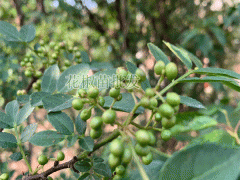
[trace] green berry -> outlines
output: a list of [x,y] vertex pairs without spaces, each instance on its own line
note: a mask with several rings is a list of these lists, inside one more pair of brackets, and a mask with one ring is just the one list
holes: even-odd
[[39,86],[36,82],[32,84],[33,89],[37,90],[38,88],[39,90]]
[[28,77],[32,77],[32,72],[30,70],[26,70],[25,72],[25,76]]
[[20,90],[17,91],[17,96],[18,96],[22,95],[22,91]]
[[150,151],[149,146],[144,146],[144,147],[137,143],[135,146],[135,150],[138,155],[141,156],[146,156]]
[[146,96],[151,97],[153,97],[155,94],[154,90],[152,88],[148,88],[145,90]]
[[33,63],[34,62],[34,58],[32,57],[30,57],[29,60],[30,63]]
[[150,104],[149,98],[147,97],[143,97],[140,102],[141,106],[146,107],[144,108],[149,108]]
[[0,180],[8,180],[9,178],[9,174],[8,173],[4,173],[0,176]]
[[120,166],[121,161],[121,157],[117,156],[114,156],[111,152],[108,158],[108,161],[109,165],[111,168],[112,169],[116,168],[119,164]]
[[49,47],[52,48],[57,44],[54,42],[50,42]]
[[158,106],[158,102],[156,98],[155,97],[151,97],[153,98],[150,98],[150,104],[151,106],[156,107]]
[[58,151],[57,157],[57,161],[63,161],[65,159],[65,155],[61,150],[59,153]]
[[77,110],[81,110],[83,108],[84,104],[82,100],[80,99],[74,99],[72,102],[72,107]]
[[147,155],[142,157],[142,160],[143,164],[148,165],[153,161],[153,156],[151,152]]
[[96,98],[99,94],[99,89],[96,87],[90,87],[87,92],[88,97],[92,98]]
[[29,58],[25,57],[23,61],[26,63],[29,62]]
[[53,180],[53,178],[49,176],[48,175],[48,180]]
[[57,59],[58,58],[58,54],[57,53],[53,53],[52,56],[53,59]]
[[94,117],[93,117],[90,123],[90,127],[93,129],[97,130],[97,129],[101,128],[101,127],[103,123],[103,121],[101,117],[100,116],[96,116]]
[[116,71],[116,74],[120,76],[120,79],[126,79],[127,75],[128,75],[128,71],[124,70],[126,69],[122,67],[118,67]]
[[40,165],[44,165],[48,163],[48,159],[47,156],[43,155],[41,155],[40,157],[39,155],[38,162]]
[[56,63],[56,60],[55,59],[51,59],[49,62],[50,65],[52,65]]
[[174,113],[174,109],[168,104],[162,104],[159,108],[159,112],[163,118],[164,117],[171,118],[172,117]]
[[112,88],[111,88],[109,92],[109,95],[113,98],[117,98],[118,97],[120,93],[120,89]]
[[76,52],[75,55],[76,58],[80,58],[81,57],[81,53],[80,52]]
[[151,138],[148,131],[144,130],[140,129],[142,130],[138,130],[135,135],[137,141],[141,146],[145,146],[148,145],[151,139]]
[[172,63],[168,63],[166,66],[166,71],[165,69],[167,79],[171,81],[172,80],[176,78],[178,74],[178,70],[176,64],[171,62]]
[[66,43],[64,42],[60,42],[59,45],[60,49],[65,49],[66,45]]
[[67,67],[71,66],[71,62],[68,60],[64,60],[64,65]]
[[110,152],[114,155],[119,157],[123,155],[124,151],[124,146],[120,139],[116,139],[112,141],[110,145]]
[[116,98],[117,101],[121,101],[122,99],[122,94],[118,94],[120,95]]
[[166,99],[167,103],[173,107],[178,106],[180,103],[180,96],[178,94],[173,92],[169,92],[168,94],[167,92]]
[[22,67],[26,65],[27,64],[23,61],[22,60],[20,64]]
[[79,49],[76,45],[74,48],[73,46],[73,51],[77,52]]
[[101,96],[99,96],[98,101],[98,102],[100,106],[104,106],[105,102],[105,99]]
[[171,139],[172,137],[171,131],[169,130],[163,130],[161,134],[161,138],[165,141],[167,141]]
[[118,89],[123,87],[123,82],[119,80],[118,80],[114,82],[113,87],[116,87],[114,88]]
[[57,44],[54,48],[54,50],[58,52],[60,50],[60,46],[58,45]]
[[39,43],[41,46],[45,45],[44,39],[43,41],[42,38],[39,42]]
[[92,139],[96,139],[100,137],[102,134],[102,129],[96,129],[98,130],[94,129],[91,129],[90,132],[90,136]]
[[163,71],[165,68],[165,63],[163,61],[159,61],[155,64],[154,68],[154,72],[158,75],[162,75]]
[[122,156],[122,163],[125,165],[129,164],[132,159],[132,152],[129,148],[125,148],[124,151],[123,155]]
[[125,172],[125,167],[122,165],[118,165],[120,166],[117,166],[115,170],[116,174],[121,175],[123,175]]
[[149,144],[150,146],[154,146],[156,142],[156,138],[153,132],[149,131],[148,131],[150,138]]
[[32,65],[32,63],[28,62],[27,64],[26,62],[26,67],[31,67]]
[[163,119],[162,117],[162,127],[165,127],[163,128],[168,129],[172,127],[176,124],[176,117],[174,116],[170,119],[168,119],[164,117]]
[[173,108],[175,113],[179,111],[180,106],[179,105],[174,107]]
[[42,72],[40,71],[36,71],[35,73],[35,77],[40,78],[42,76]]
[[114,110],[108,109],[110,110],[107,110],[103,113],[102,118],[104,123],[108,124],[112,124],[115,122],[116,116],[116,112]]
[[145,72],[141,69],[138,68],[136,71],[135,75],[138,77],[140,82],[142,82],[146,80],[146,76]]
[[160,122],[162,118],[161,114],[157,112],[155,115],[155,121]]
[[86,109],[82,110],[82,111],[80,115],[80,118],[84,121],[88,120],[91,116],[91,110],[89,109]]
[[87,95],[87,93],[85,89],[80,89],[78,90],[78,94],[81,98],[85,98]]
[[117,174],[113,177],[113,180],[121,180],[123,177],[121,175]]

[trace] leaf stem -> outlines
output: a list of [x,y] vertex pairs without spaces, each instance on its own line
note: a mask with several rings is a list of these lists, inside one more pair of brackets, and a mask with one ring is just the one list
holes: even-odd
[[166,158],[170,158],[172,156],[170,155],[165,153],[156,149],[157,148],[150,147],[151,151],[153,151],[157,154]]

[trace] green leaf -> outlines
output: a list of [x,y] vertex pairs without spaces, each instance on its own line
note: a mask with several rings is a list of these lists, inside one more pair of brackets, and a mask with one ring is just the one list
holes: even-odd
[[90,69],[89,64],[83,63],[76,65],[69,68],[62,73],[57,83],[57,88],[59,92],[68,92],[75,88],[79,88],[83,80],[83,78],[85,78],[88,73]]
[[86,122],[81,119],[80,114],[81,113],[79,113],[75,121],[75,123],[76,129],[79,134],[80,135],[86,134],[85,133],[87,126]]
[[199,68],[202,68],[203,66],[203,65],[200,59],[199,59],[193,54],[186,50],[187,49],[179,48],[186,53],[187,55],[188,53],[188,56],[193,63]]
[[157,61],[163,61],[166,65],[171,62],[169,60],[168,58],[161,49],[154,45],[155,44],[149,43],[147,45],[151,53],[154,57],[156,60]]
[[135,74],[136,70],[137,70],[137,66],[134,64],[128,61],[126,63],[127,68],[130,73]]
[[9,41],[13,41],[17,42],[21,41],[20,39],[20,35],[16,27],[15,27],[9,23],[8,22],[0,21],[0,34],[2,34],[8,42]]
[[48,120],[56,130],[62,134],[69,135],[71,135],[74,131],[74,126],[72,121],[69,116],[65,113],[61,112],[52,112],[47,115],[48,119]]
[[225,46],[226,42],[227,42],[224,32],[221,28],[215,26],[213,27],[214,26],[210,27],[211,30],[219,42],[222,46]]
[[183,36],[182,44],[185,45],[192,39],[201,32],[200,31],[198,28],[193,28],[195,29],[186,30],[183,34],[184,38]]
[[0,147],[5,148],[16,148],[17,146],[17,141],[14,135],[7,133],[3,132],[0,132]]
[[111,171],[110,167],[104,163],[98,163],[93,166],[93,170],[97,173],[105,177],[111,177],[112,174]]
[[47,147],[52,146],[59,143],[60,142],[64,140],[65,136],[66,135],[63,135],[55,131],[49,130],[45,131],[42,131],[35,134],[30,138],[29,142],[33,144],[34,145],[39,146],[43,146]]
[[68,143],[67,147],[68,145],[68,147],[72,147],[76,142],[78,139],[78,135],[72,135],[74,136],[69,136],[67,137]]
[[194,71],[195,73],[200,74],[205,74],[211,76],[223,76],[236,79],[240,79],[240,74],[237,73],[233,71],[225,69],[218,68],[214,68],[208,67],[206,68],[201,68],[197,70]]
[[81,175],[78,179],[79,180],[84,180],[91,174],[89,173],[85,173]]
[[214,179],[221,180],[234,180],[238,178],[239,172],[240,160],[239,162],[240,154],[239,150],[227,148],[225,148],[219,145],[211,144],[204,144],[202,145],[196,145],[192,147],[186,148],[173,154],[167,161],[163,166],[160,172],[160,180],[170,179],[173,180],[180,180],[178,179],[185,180],[191,179],[206,180]]
[[149,81],[146,77],[146,80],[141,83],[141,86],[144,91],[148,88],[151,88],[151,86]]
[[21,135],[21,140],[23,143],[28,141],[33,135],[37,128],[37,124],[35,123],[33,124],[31,124],[26,127]]
[[27,117],[31,114],[34,109],[35,108],[31,106],[30,103],[27,103],[26,105],[21,108],[17,115],[15,123],[18,125],[19,125],[27,119]]
[[30,42],[35,38],[36,32],[35,27],[31,24],[27,25],[25,25],[21,28],[19,34],[20,32],[20,37],[22,41],[26,42]]
[[228,86],[233,89],[239,92],[240,92],[240,87],[235,80],[228,78],[224,77],[220,77],[212,76],[210,77],[206,76],[208,77],[198,78],[199,77],[186,78],[182,80],[178,81],[181,83],[186,82],[201,82],[199,83],[208,82],[220,82],[227,86]]
[[46,96],[42,99],[43,105],[46,110],[48,110],[48,112],[55,112],[59,111],[72,107],[72,100],[73,100],[72,96],[65,94],[53,94],[55,95],[50,95]]
[[19,109],[19,105],[17,101],[18,100],[14,100],[10,102],[6,105],[5,109],[6,113],[6,114],[10,116],[12,118],[12,122],[14,122],[16,119]]
[[15,152],[17,153],[12,153],[14,154],[10,155],[10,158],[14,161],[19,161],[23,158],[21,153],[19,152]]
[[43,105],[42,100],[44,97],[50,95],[50,93],[41,91],[42,92],[34,92],[34,93],[30,95],[30,102],[33,107],[39,106]]
[[90,153],[93,149],[94,145],[94,141],[90,136],[86,136],[88,137],[85,137],[81,139],[79,139],[79,144],[81,148],[87,151],[90,151]]
[[78,162],[74,164],[74,166],[78,171],[83,172],[88,172],[91,168],[91,167],[90,163],[89,163],[85,161],[81,161],[83,162]]
[[[113,109],[126,112],[131,112],[135,105],[135,104],[134,100],[131,94],[129,93],[122,93],[122,100],[120,101],[118,101],[114,104]],[[108,108],[110,107],[113,100],[113,98],[109,96],[105,96],[107,97],[104,97],[105,101],[104,108]],[[139,107],[136,112],[136,114],[140,114],[144,112],[144,108],[143,107]]]
[[111,63],[107,62],[100,62],[92,61],[90,65],[90,68],[93,70],[104,70],[105,68],[105,70],[109,69],[113,69],[113,65]]
[[24,104],[28,102],[29,102],[30,96],[28,95],[19,95],[21,96],[17,96],[17,100],[19,104]]
[[199,130],[214,126],[215,126],[219,123],[216,120],[208,116],[197,116],[199,117],[195,117],[188,125],[188,127],[192,130],[198,131]]
[[0,128],[6,129],[5,128],[9,129],[13,128],[13,122],[12,118],[8,115],[1,111],[0,112]]
[[81,51],[81,58],[83,63],[90,63],[90,60],[88,55],[87,52],[83,51]]
[[183,50],[182,49],[182,48],[177,47],[167,42],[163,41],[168,48],[184,63],[188,69],[191,69],[192,67],[192,62],[189,57],[187,52]]
[[180,96],[181,102],[181,103],[186,105],[190,107],[199,108],[205,108],[205,106],[200,102],[190,97],[184,96]]
[[53,93],[57,88],[57,83],[60,75],[60,71],[58,67],[58,65],[52,65],[54,66],[50,66],[44,73],[43,78],[42,76],[42,81],[41,85],[42,91],[49,92],[49,93]]

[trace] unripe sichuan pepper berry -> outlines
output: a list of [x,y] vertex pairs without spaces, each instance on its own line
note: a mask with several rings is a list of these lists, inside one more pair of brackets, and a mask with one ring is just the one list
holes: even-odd
[[123,155],[124,151],[124,146],[120,139],[116,139],[112,141],[110,145],[110,151],[113,155],[121,157]]
[[158,106],[158,102],[156,98],[155,97],[151,97],[153,98],[150,98],[150,104],[151,106],[156,107]]
[[104,106],[105,102],[105,99],[101,96],[99,96],[98,101],[98,102],[100,106]]
[[4,173],[0,176],[0,180],[8,180],[9,178],[9,174],[8,173]]
[[163,71],[164,69],[165,71],[165,63],[163,61],[159,61],[155,64],[154,68],[154,72],[158,75],[162,75]]
[[96,98],[99,94],[99,89],[96,87],[90,87],[87,92],[88,97],[92,98]]
[[144,130],[140,129],[142,130],[138,130],[135,135],[137,141],[141,146],[145,146],[148,145],[151,139],[150,135],[149,135],[148,131]]
[[168,63],[166,66],[166,69],[165,70],[167,79],[171,81],[172,80],[176,78],[178,74],[178,70],[176,64],[171,62],[172,63]]
[[153,97],[155,94],[154,90],[151,88],[147,88],[145,91],[146,94],[145,95],[149,97]]
[[77,110],[81,110],[83,108],[84,104],[82,100],[78,98],[79,99],[74,99],[72,102],[72,107]]
[[97,129],[101,128],[101,127],[103,123],[103,121],[101,117],[100,116],[96,116],[94,117],[93,117],[90,123],[90,127],[93,129],[97,130]]
[[27,77],[31,77],[32,76],[32,72],[30,70],[26,70],[25,73],[26,78]]
[[161,134],[161,138],[165,141],[167,141],[171,139],[172,135],[170,130],[163,130]]
[[83,109],[81,113],[80,114],[80,118],[84,121],[88,120],[91,116],[91,110],[89,109]]
[[162,118],[161,114],[157,112],[155,115],[155,121],[159,122],[163,119]]
[[57,161],[63,161],[65,159],[65,155],[61,150],[59,153],[58,151],[57,157]]
[[123,67],[118,67],[116,71],[116,74],[120,76],[122,80],[123,79],[127,79],[126,78],[128,74],[128,70],[127,72]]
[[141,69],[138,68],[136,71],[135,75],[138,77],[140,82],[142,82],[146,80],[146,76],[145,72]]
[[87,93],[85,89],[80,89],[78,90],[78,94],[81,98],[85,98],[87,95]]
[[111,168],[112,169],[116,168],[117,166],[121,164],[121,157],[117,156],[114,156],[111,152],[108,158],[108,161],[109,165]]
[[124,149],[124,154],[123,152],[122,159],[121,158],[123,165],[125,165],[129,164],[132,159],[132,152],[128,147]]
[[116,174],[123,175],[125,172],[125,167],[122,165],[118,165],[120,166],[117,166],[115,170]]
[[150,102],[148,97],[143,97],[140,102],[141,106],[142,106],[146,108],[148,108],[150,106]]
[[150,146],[154,146],[156,142],[156,139],[153,133],[154,132],[148,131],[150,138],[149,144]]
[[113,98],[117,98],[118,97],[120,93],[120,89],[115,88],[111,88],[109,92],[109,95]]
[[168,104],[162,104],[159,108],[159,112],[163,118],[164,117],[171,118],[174,113],[174,109]]
[[92,139],[96,139],[100,137],[102,134],[102,129],[101,128],[99,129],[91,129],[90,132],[90,136]]
[[114,110],[108,109],[110,110],[107,110],[103,113],[102,118],[104,123],[108,124],[112,124],[115,122],[116,116],[116,112]]
[[142,160],[143,164],[148,165],[153,161],[153,156],[151,152],[147,155],[142,157]]
[[173,92],[169,92],[168,94],[167,92],[166,99],[167,103],[173,107],[178,106],[180,103],[180,96],[178,94]]
[[48,159],[47,156],[43,155],[41,155],[40,157],[39,155],[38,162],[40,165],[44,165],[48,163]]
[[168,129],[172,127],[176,124],[176,117],[174,116],[170,119],[166,119],[168,118],[163,117],[161,123],[162,121],[162,127],[165,127],[163,128]]
[[138,155],[141,156],[146,156],[150,151],[149,146],[146,146],[144,147],[137,143],[135,146],[135,150]]

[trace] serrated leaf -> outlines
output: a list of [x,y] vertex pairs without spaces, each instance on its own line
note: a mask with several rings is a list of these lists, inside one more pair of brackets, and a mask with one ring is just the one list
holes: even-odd
[[16,148],[17,146],[17,141],[14,135],[7,133],[3,132],[0,132],[0,147],[5,148]]
[[175,180],[184,179],[182,180],[192,179],[196,180],[211,179],[224,180],[228,179],[229,180],[236,180],[239,174],[239,169],[240,163],[238,159],[240,158],[240,154],[239,150],[227,148],[223,148],[222,146],[213,144],[204,144],[202,145],[196,145],[182,150],[175,153],[169,158],[160,171],[160,175],[159,179],[162,180],[168,179]]
[[56,130],[62,134],[69,135],[71,135],[74,131],[73,121],[70,118],[66,113],[60,112],[52,112],[47,115],[48,119],[48,120]]
[[50,95],[50,93],[41,91],[42,92],[35,92],[32,94],[31,94],[30,98],[30,102],[33,107],[39,106],[43,105],[42,100],[44,97]]
[[19,125],[27,119],[27,117],[31,114],[34,109],[35,108],[31,106],[30,103],[27,103],[26,105],[21,108],[17,115],[15,123],[18,125]]
[[15,152],[17,153],[12,153],[14,154],[10,155],[10,158],[14,161],[19,161],[23,158],[21,153],[19,152]]
[[57,88],[59,92],[68,92],[75,88],[79,88],[83,80],[83,78],[85,78],[88,73],[90,69],[90,68],[89,64],[83,63],[79,64],[74,66],[72,66],[63,72],[59,78],[57,84]]
[[90,60],[88,55],[85,51],[81,51],[81,58],[83,63],[90,63]]
[[237,73],[233,71],[225,69],[220,68],[216,68],[208,67],[206,68],[201,68],[197,70],[194,71],[195,73],[200,74],[205,74],[211,76],[223,76],[236,79],[240,79],[240,74]]
[[89,136],[79,139],[79,144],[81,148],[87,151],[91,151],[90,152],[93,150],[94,144],[94,140]]
[[22,26],[22,28],[21,28],[19,33],[20,35],[21,40],[24,42],[30,42],[35,38],[36,32],[35,27],[31,24],[27,25]]
[[181,82],[201,82],[199,83],[208,82],[220,82],[229,87],[239,92],[240,92],[240,87],[235,80],[228,78],[224,77],[220,77],[212,76],[211,77],[207,76],[207,77],[200,78],[196,77],[186,78],[182,80],[178,81]]
[[179,48],[167,42],[163,41],[168,48],[184,63],[188,69],[191,69],[192,67],[192,62],[189,57],[187,52],[186,54],[186,51],[183,51],[182,48]]
[[28,102],[29,102],[30,96],[28,95],[19,95],[21,96],[17,96],[17,100],[19,104],[24,104]]
[[85,161],[81,161],[83,162],[78,162],[74,164],[74,166],[78,171],[82,172],[86,172],[90,170],[91,168],[91,167],[90,163],[89,163]]
[[0,21],[0,33],[4,36],[7,41],[13,41],[17,42],[21,41],[20,39],[20,35],[16,27],[15,27],[9,23],[4,21]]
[[89,173],[85,173],[81,175],[80,176],[78,179],[79,180],[84,180],[91,174]]
[[162,61],[166,64],[168,64],[170,62],[168,58],[162,50],[153,44],[152,43],[148,43],[147,45],[151,53],[154,57],[156,60],[157,61]]
[[57,144],[62,141],[64,140],[65,136],[66,135],[63,135],[57,132],[57,131],[48,130],[46,131],[42,131],[35,134],[30,138],[29,142],[33,144],[34,145],[39,146],[43,146],[47,147]]
[[81,119],[80,114],[81,113],[79,113],[75,121],[75,123],[76,129],[79,134],[80,135],[86,134],[85,133],[87,126],[86,122]]
[[219,123],[216,120],[208,116],[197,116],[199,117],[195,117],[188,125],[188,127],[192,130],[198,131],[199,130],[214,126],[215,126]]
[[43,75],[42,80],[41,86],[42,90],[43,91],[47,92],[52,93],[57,89],[57,83],[60,75],[60,71],[58,67],[58,65],[55,65],[51,66],[45,71]]
[[19,105],[17,101],[18,100],[14,100],[10,102],[6,105],[5,109],[6,113],[6,114],[10,116],[12,118],[12,122],[14,122],[16,119],[19,109]]
[[37,124],[35,123],[33,124],[31,124],[26,127],[21,135],[21,140],[23,143],[28,141],[33,135],[37,128]]
[[[131,94],[129,93],[122,93],[122,100],[118,101],[114,104],[113,109],[126,112],[131,112],[135,105],[134,99],[133,98]],[[113,100],[113,98],[109,96],[105,96],[107,97],[104,97],[105,101],[104,108],[108,108],[110,107]],[[136,114],[140,114],[144,112],[144,108],[143,107],[139,107],[136,112]]]
[[190,97],[184,96],[180,96],[181,103],[186,105],[190,107],[199,108],[205,108],[205,106],[200,102]]
[[4,128],[2,129],[7,128],[8,129],[13,128],[13,122],[12,118],[8,115],[1,111],[0,112],[0,128]]
[[103,163],[98,163],[93,166],[93,170],[97,173],[104,176],[105,177],[111,177],[112,173],[111,174],[111,170],[109,166]]
[[55,112],[59,111],[72,107],[72,103],[73,97],[69,95],[65,94],[55,94],[53,95],[49,95],[45,96],[42,100],[44,108],[50,112]]

